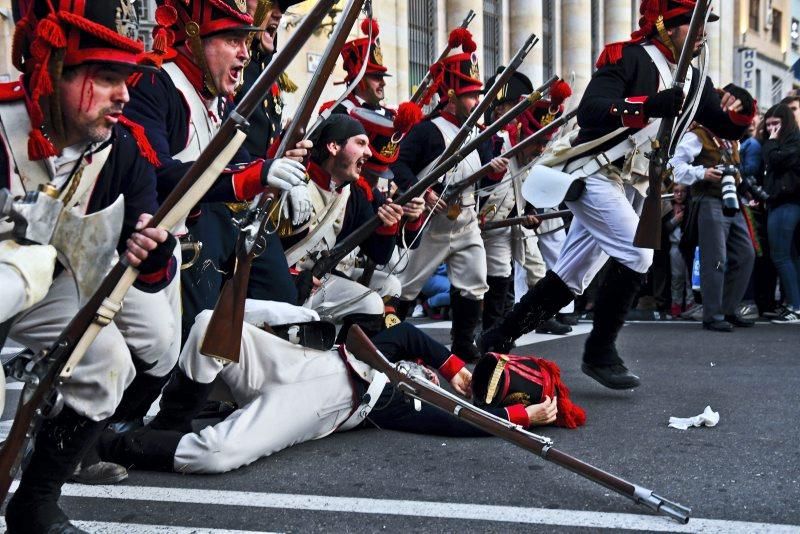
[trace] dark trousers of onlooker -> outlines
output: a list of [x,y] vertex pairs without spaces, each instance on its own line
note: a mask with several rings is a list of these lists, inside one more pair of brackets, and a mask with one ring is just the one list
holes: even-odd
[[772,259],[780,278],[786,304],[794,310],[800,310],[800,259],[795,240],[795,232],[800,222],[800,204],[786,203],[769,210],[768,219],[768,230]]
[[725,216],[722,211],[722,200],[716,197],[704,196],[694,201],[699,202],[698,225],[698,238],[700,250],[700,262],[701,288],[703,295],[703,322],[724,320],[725,315],[735,315],[737,306],[741,301],[747,288],[753,266],[755,255],[747,227],[742,214],[738,212],[733,216]]
[[762,208],[753,208],[751,211],[758,240],[761,246],[761,254],[755,258],[753,273],[751,279],[752,297],[758,309],[760,315],[775,310],[777,303],[775,297],[777,281],[777,272],[771,258],[767,229],[768,225],[766,209]]

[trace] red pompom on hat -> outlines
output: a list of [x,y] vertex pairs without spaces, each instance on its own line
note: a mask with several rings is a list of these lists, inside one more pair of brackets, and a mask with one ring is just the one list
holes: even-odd
[[380,29],[377,19],[367,18],[361,22],[360,30],[366,37],[358,38],[348,42],[343,47],[341,53],[343,60],[343,68],[347,72],[344,82],[348,83],[356,78],[362,67],[366,58],[367,63],[365,75],[388,77],[389,76],[387,67],[383,65],[383,57],[378,37]]
[[419,105],[413,102],[404,102],[398,107],[394,121],[394,127],[395,131],[404,134],[408,133],[413,126],[420,122],[423,118],[423,112]]
[[429,69],[431,77],[431,84],[421,101],[422,106],[427,104],[434,93],[438,92],[442,100],[448,99],[451,91],[454,96],[458,96],[468,93],[481,91],[483,84],[481,80],[476,51],[477,47],[471,33],[468,29],[459,27],[451,31],[448,42],[451,49],[461,48],[460,52],[453,53],[439,62],[433,64]]

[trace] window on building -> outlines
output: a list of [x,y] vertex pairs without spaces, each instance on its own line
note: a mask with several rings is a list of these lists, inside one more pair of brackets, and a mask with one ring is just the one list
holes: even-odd
[[781,77],[773,75],[771,78],[771,99],[772,105],[778,104],[783,96],[783,81]]
[[779,44],[781,43],[782,17],[782,11],[773,8],[772,13],[771,38],[771,42]]
[[141,1],[134,3],[138,10],[138,14],[140,22],[139,31],[139,38],[144,44],[146,49],[150,49],[152,45],[152,31],[155,25],[154,17],[155,7],[155,0],[141,0]]
[[408,83],[415,88],[424,78],[429,66],[435,61],[438,56],[436,52],[436,0],[408,0]]
[[555,35],[556,37],[555,26],[556,22],[555,17],[555,9],[554,0],[543,0],[542,5],[543,31],[542,39],[543,53],[543,79],[548,79],[555,74]]
[[794,51],[800,49],[800,20],[792,17],[790,28],[790,35],[791,45]]
[[755,79],[756,87],[756,99],[760,101],[761,99],[762,101],[762,89],[761,91],[762,83],[761,85],[762,77],[762,72],[760,69],[756,69],[756,81]]
[[483,0],[483,19],[484,27],[483,32],[484,50],[483,55],[484,67],[484,73],[488,77],[494,74],[497,68],[502,65],[502,2],[499,0]]
[[760,20],[760,0],[749,0],[749,28],[757,32],[760,31],[760,26],[759,28]]

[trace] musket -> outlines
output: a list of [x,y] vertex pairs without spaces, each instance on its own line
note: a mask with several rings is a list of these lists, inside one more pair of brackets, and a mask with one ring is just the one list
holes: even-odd
[[[513,226],[520,224],[527,224],[530,216],[521,216],[495,221],[488,221],[480,224],[480,228],[485,231]],[[539,221],[543,221],[571,215],[571,210],[559,210],[561,211],[550,212],[542,214],[536,214],[532,216],[536,217]]]
[[[392,202],[402,206],[421,194],[462,160],[467,155],[489,139],[506,124],[521,113],[534,102],[542,97],[542,92],[558,78],[554,76],[530,95],[468,142],[459,148],[455,149],[454,153],[437,165],[427,174]],[[372,235],[375,230],[382,224],[380,219],[376,214],[356,229],[344,239],[337,241],[336,245],[330,249],[311,253],[311,258],[314,263],[313,267],[301,272],[301,283],[298,290],[301,303],[310,293],[312,277],[320,278],[332,271],[341,260]]]
[[[668,181],[672,171],[668,164],[672,150],[672,137],[676,117],[666,117],[661,119],[657,135],[651,142],[652,151],[648,154],[649,160],[649,187],[633,242],[634,246],[659,250],[661,242],[661,192],[662,184]],[[689,27],[676,69],[671,87],[683,89],[688,71],[694,54],[695,45],[706,21],[711,0],[700,0],[695,5]],[[702,79],[697,86],[702,87]]]
[[423,402],[448,413],[486,432],[490,433],[539,456],[546,460],[586,478],[628,498],[637,504],[641,504],[660,514],[670,517],[683,524],[688,523],[692,509],[658,496],[653,491],[618,477],[554,448],[552,439],[532,433],[522,427],[480,409],[412,372],[411,367],[403,362],[393,364],[380,352],[358,326],[354,325],[348,332],[346,347],[358,359],[385,375],[398,391],[412,399]]
[[[427,70],[423,78],[409,100],[413,102],[419,102],[430,84],[431,78],[430,70]],[[476,14],[471,8],[459,27],[463,29],[467,28],[476,15]],[[452,49],[448,44],[434,63],[434,64],[442,61],[448,56]]]
[[[238,362],[243,328],[245,302],[252,261],[265,250],[270,211],[274,200],[263,194],[242,220],[235,248],[236,259],[232,276],[224,284],[207,327],[200,349],[202,354],[232,362]],[[336,26],[320,62],[298,106],[298,110],[284,132],[275,156],[281,158],[290,147],[294,147],[305,135],[304,130],[308,123],[353,25],[358,17],[365,0],[349,0]]]
[[[538,130],[499,156],[508,159],[515,157],[537,142],[544,136],[548,135],[556,130],[565,124],[577,114],[577,109],[574,109],[552,121],[552,122]],[[491,165],[487,163],[474,173],[465,179],[453,185],[449,186],[447,190],[441,197],[441,201],[445,204],[450,204],[455,200],[466,190],[493,172]]]
[[[114,266],[88,301],[81,308],[53,343],[26,362],[22,361],[15,367],[13,377],[25,382],[11,429],[0,451],[0,503],[4,500],[19,466],[28,442],[33,439],[43,417],[55,415],[63,400],[56,388],[62,381],[69,379],[88,348],[104,326],[110,323],[120,309],[125,295],[138,276],[138,270],[129,265],[124,256]],[[305,18],[284,49],[276,55],[238,105],[223,122],[218,132],[155,213],[147,227],[170,229],[180,222],[211,187],[240,148],[247,136],[248,118],[261,103],[280,73],[284,71],[334,4],[336,0],[320,0]]]

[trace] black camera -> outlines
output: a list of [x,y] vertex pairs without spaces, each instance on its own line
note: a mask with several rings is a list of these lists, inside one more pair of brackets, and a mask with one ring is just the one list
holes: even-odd
[[741,186],[742,186],[742,191],[751,195],[756,200],[765,203],[768,201],[770,196],[762,186],[758,184],[757,179],[753,176],[748,176],[743,179]]
[[739,210],[739,204],[737,190],[736,177],[738,170],[736,166],[731,164],[721,164],[716,166],[716,169],[722,173],[721,183],[723,208],[722,209],[724,215],[730,217],[734,216]]

